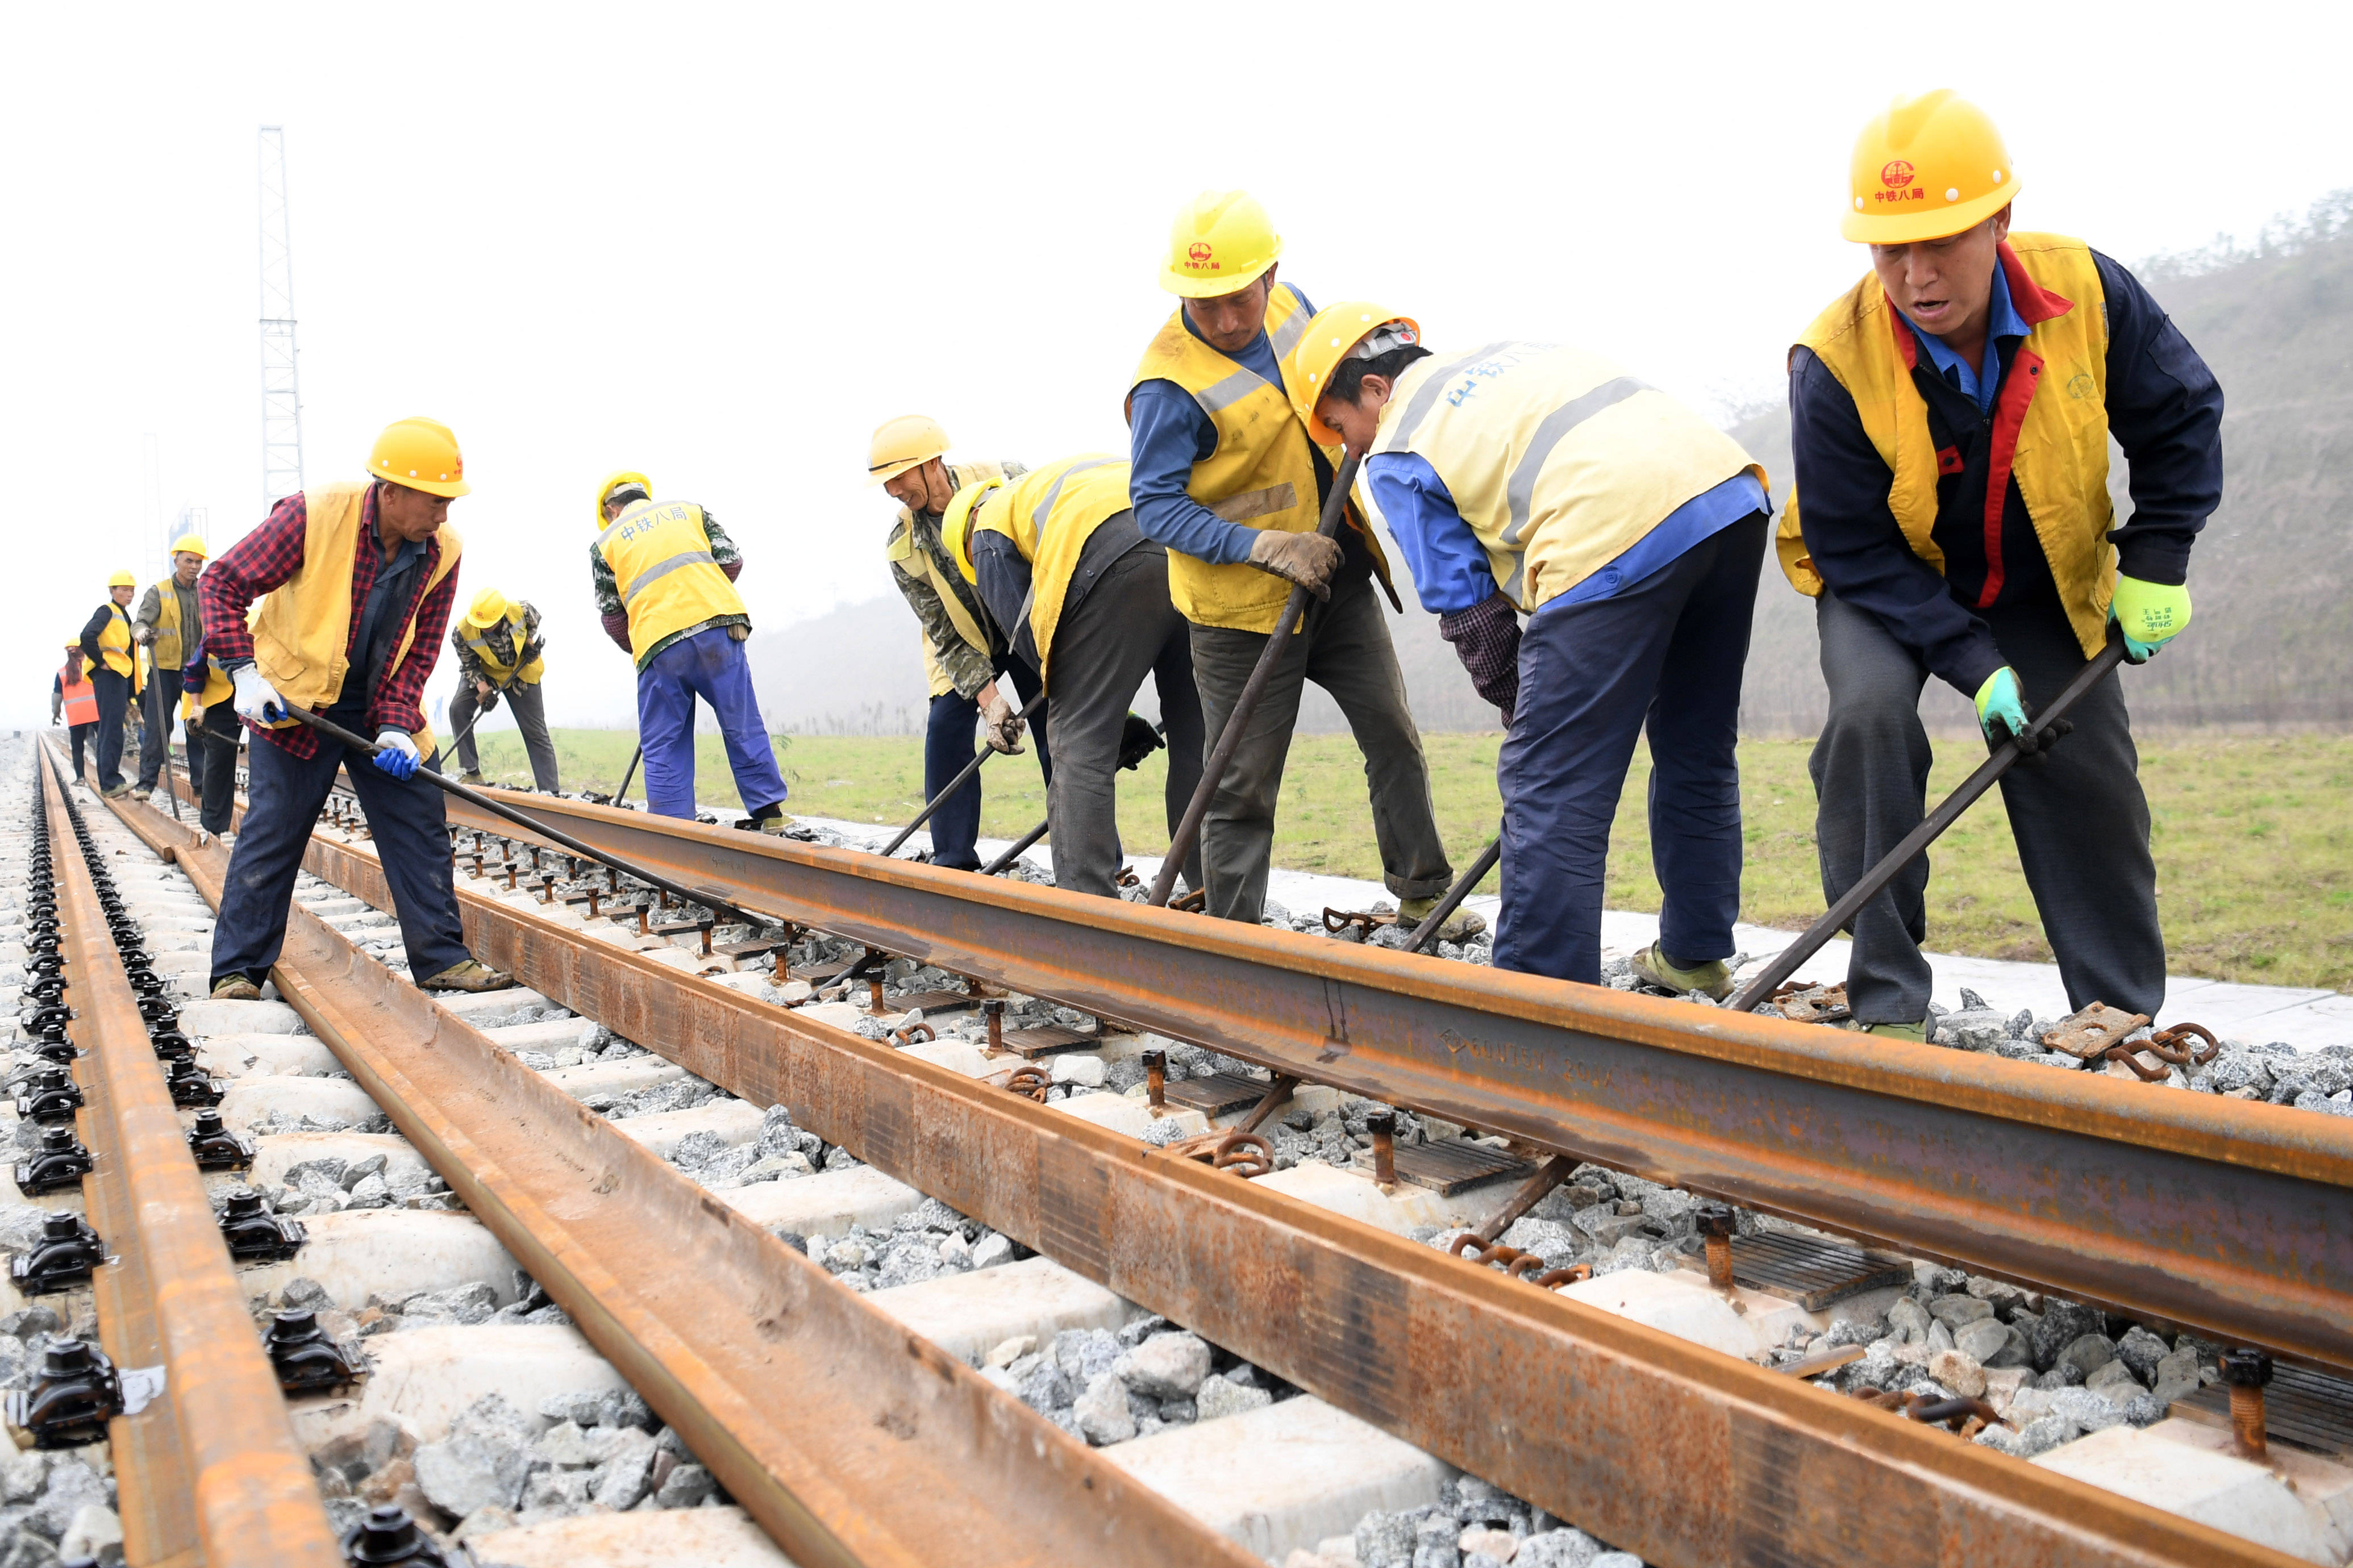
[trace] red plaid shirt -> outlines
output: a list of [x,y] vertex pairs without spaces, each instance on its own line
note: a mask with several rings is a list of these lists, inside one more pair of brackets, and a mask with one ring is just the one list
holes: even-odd
[[[199,596],[206,651],[230,669],[255,658],[253,637],[245,619],[249,606],[263,595],[286,583],[303,565],[307,524],[306,500],[300,491],[279,501],[265,522],[212,562],[200,579]],[[457,593],[459,572],[454,568],[427,593],[421,590],[438,565],[441,545],[438,535],[427,539],[414,575],[421,595],[410,600],[416,630],[407,658],[381,675],[368,709],[366,730],[372,736],[388,727],[412,732],[423,728],[422,692],[434,668]],[[380,481],[368,487],[352,574],[349,639],[356,639],[365,602],[385,560],[375,527]],[[305,725],[280,730],[248,725],[257,735],[301,758],[317,754],[318,736]]]

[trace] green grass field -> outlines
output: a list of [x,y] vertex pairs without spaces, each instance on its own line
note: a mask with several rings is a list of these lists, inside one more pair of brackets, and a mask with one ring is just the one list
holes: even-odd
[[[2160,736],[2142,742],[2143,777],[2151,802],[2161,901],[2174,972],[2239,981],[2353,990],[2353,738],[2300,735],[2278,737]],[[1997,796],[1981,801],[1932,851],[1929,943],[1936,950],[2028,961],[2050,958]],[[1807,742],[1752,741],[1741,745],[1747,856],[1743,918],[1796,930],[1820,911]],[[1284,867],[1370,879],[1378,874],[1358,753],[1345,734],[1299,737],[1283,783],[1276,858]],[[921,744],[915,738],[843,738],[786,737],[780,754],[796,811],[862,822],[902,822],[921,806]],[[1493,773],[1499,734],[1428,736],[1438,820],[1457,866],[1467,864],[1493,834],[1500,808]],[[1644,807],[1648,755],[1638,752],[1613,835],[1607,901],[1615,909],[1656,910],[1660,894],[1650,869]],[[986,769],[985,836],[1016,837],[1045,816],[1044,793],[1032,757],[997,758]],[[611,789],[628,762],[635,738],[626,731],[556,731],[565,787]],[[1155,854],[1167,841],[1160,798],[1165,771],[1157,757],[1122,783],[1122,835],[1133,852]],[[1972,742],[1936,742],[1932,797],[1955,786],[1984,755]],[[521,746],[512,731],[482,737],[485,771],[528,784]],[[697,744],[703,798],[727,797],[725,762],[716,736]]]

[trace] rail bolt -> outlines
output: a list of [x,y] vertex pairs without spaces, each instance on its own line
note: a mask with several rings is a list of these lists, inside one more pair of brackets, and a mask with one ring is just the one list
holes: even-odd
[[[982,1001],[980,1006],[987,1026],[987,1049],[990,1051],[1003,1050],[1002,1027],[1006,1004],[1002,998],[988,998]],[[1148,1072],[1155,1086],[1153,1102],[1156,1107],[1160,1102],[1158,1091],[1161,1077],[1159,1071],[1151,1068],[1147,1058]]]
[[1372,1138],[1375,1182],[1384,1188],[1393,1186],[1396,1181],[1394,1138],[1397,1120],[1393,1111],[1368,1115],[1366,1124]]
[[51,1342],[25,1404],[25,1426],[33,1433],[36,1446],[44,1448],[75,1447],[104,1438],[108,1418],[121,1412],[121,1381],[111,1361],[96,1345],[76,1338]]
[[2225,1352],[2220,1358],[2221,1379],[2228,1388],[2234,1436],[2241,1453],[2251,1459],[2263,1459],[2268,1451],[2264,1390],[2274,1373],[2271,1355],[2258,1349],[2242,1349]]
[[50,1293],[87,1280],[95,1268],[104,1262],[104,1247],[100,1236],[78,1215],[65,1210],[49,1214],[44,1220],[42,1237],[32,1251],[12,1259],[11,1275],[18,1289],[27,1295]]
[[1719,1202],[1700,1205],[1695,1212],[1696,1227],[1704,1241],[1706,1260],[1711,1286],[1716,1289],[1728,1291],[1735,1288],[1731,1243],[1737,1231],[1736,1216],[1731,1207]]
[[314,1313],[307,1309],[278,1311],[266,1337],[266,1347],[281,1387],[289,1392],[308,1393],[341,1386],[354,1381],[357,1375],[339,1348],[319,1329]]
[[405,1510],[395,1505],[374,1508],[361,1523],[344,1536],[342,1544],[346,1562],[355,1568],[370,1568],[381,1564],[410,1564],[417,1568],[448,1568],[448,1559],[431,1539],[420,1531]]
[[[1164,1050],[1151,1050],[1144,1053],[1142,1059],[1146,1072],[1147,1105],[1155,1117],[1164,1114],[1166,1108],[1166,1056]],[[983,1004],[985,1009],[993,1005],[1001,1017],[1002,1001]]]

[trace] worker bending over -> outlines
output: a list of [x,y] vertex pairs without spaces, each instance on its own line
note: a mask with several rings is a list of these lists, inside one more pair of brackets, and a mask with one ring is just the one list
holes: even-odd
[[[1778,553],[1792,584],[1815,599],[1829,715],[1811,759],[1824,892],[1833,901],[1921,821],[1931,758],[1916,704],[1930,674],[1972,698],[1989,744],[2019,733],[2120,627],[2129,659],[2140,663],[2189,624],[2186,568],[2193,540],[2221,497],[2220,390],[2207,367],[2129,272],[2075,238],[2010,231],[2010,205],[2021,183],[1996,128],[1978,108],[1943,90],[1894,102],[1857,140],[1843,235],[1871,246],[1871,270],[1814,321],[1788,356],[1797,493],[1779,527]],[[2145,801],[2120,682],[2113,673],[2072,710],[2073,735],[2000,783],[2024,870],[2073,1006],[2098,1001],[2155,1016],[2164,1000],[2166,970]],[[1858,1020],[1879,1033],[1923,1038],[1933,975],[1921,952],[1928,861],[1920,856],[1854,919],[1847,996]],[[2116,527],[2106,484],[2112,435],[2130,462],[2131,521]]]
[[1660,939],[1634,961],[1641,977],[1675,991],[1728,994],[1743,849],[1736,742],[1742,675],[1768,524],[1764,472],[1736,444],[1677,401],[1583,350],[1515,341],[1434,356],[1413,321],[1372,305],[1348,303],[1315,316],[1293,358],[1293,383],[1312,437],[1363,452],[1367,490],[1409,564],[1420,600],[1507,728],[1497,771],[1504,807],[1495,967],[1597,984],[1608,839],[1636,740],[1646,730],[1652,759],[1649,812],[1653,866],[1663,894]]
[[172,545],[172,575],[148,587],[132,619],[134,640],[147,649],[153,688],[142,703],[142,761],[132,798],[145,800],[153,790],[167,757],[175,709],[182,701],[182,677],[186,646],[195,640],[198,625],[196,583],[208,553],[202,539],[188,533]]
[[181,673],[184,714],[189,732],[189,772],[191,786],[198,803],[200,826],[216,837],[227,838],[231,833],[240,727],[234,703],[234,683],[220,660],[208,655],[200,623],[198,634],[191,638],[187,661]]
[[[1039,671],[1049,699],[1046,729],[1058,764],[1050,778],[1049,812],[1056,885],[1113,898],[1122,855],[1117,828],[1114,770],[1136,765],[1164,742],[1130,707],[1146,675],[1154,679],[1171,752],[1164,804],[1172,837],[1199,780],[1202,740],[1199,700],[1192,678],[1187,626],[1170,601],[1166,551],[1142,534],[1128,501],[1129,464],[1104,455],[1064,458],[1014,479],[986,479],[960,489],[944,518],[943,537],[965,583],[977,588],[995,625],[1008,629],[1013,658]],[[1190,886],[1200,885],[1198,846],[1186,863]]]
[[66,661],[53,679],[51,722],[68,725],[77,781],[85,777],[85,749],[99,721],[99,707],[96,689],[87,672],[80,643],[66,643]]
[[[340,769],[347,767],[392,892],[412,976],[424,990],[491,991],[512,985],[512,977],[473,960],[464,948],[441,791],[416,774],[435,746],[420,701],[456,595],[461,540],[444,526],[450,499],[468,494],[459,447],[447,426],[412,417],[387,426],[374,444],[367,482],[335,482],[281,499],[265,522],[226,552],[200,579],[204,642],[231,680],[233,707],[258,737],[249,755],[247,812],[224,882],[213,943],[212,996],[251,1001],[282,949],[288,911],[304,852]],[[375,741],[376,751],[364,754],[288,716],[289,702]]]
[[[1386,560],[1352,506],[1336,542],[1316,534],[1338,455],[1312,442],[1286,392],[1282,366],[1314,311],[1296,286],[1276,282],[1281,242],[1261,204],[1240,191],[1202,194],[1176,216],[1161,283],[1180,303],[1145,353],[1128,395],[1134,506],[1142,531],[1168,549],[1172,601],[1186,617],[1207,736],[1215,746],[1295,584],[1314,595],[1216,787],[1200,832],[1208,913],[1253,923],[1260,920],[1270,868],[1276,804],[1303,681],[1314,680],[1339,705],[1363,753],[1386,886],[1401,900],[1400,922],[1417,921],[1449,887],[1452,873],[1434,823],[1427,769],[1388,631],[1371,588],[1376,573],[1394,603]],[[1444,928],[1451,939],[1480,927],[1479,918],[1458,910]]]
[[[944,546],[941,531],[944,512],[960,489],[986,479],[1016,479],[1029,471],[1018,461],[945,461],[949,443],[943,428],[927,416],[911,415],[890,419],[875,430],[870,445],[869,485],[880,485],[900,507],[884,548],[893,581],[921,626],[930,695],[924,752],[924,799],[931,802],[971,763],[976,721],[993,751],[1018,753],[1024,721],[997,684],[998,676],[1007,676],[1026,710],[1040,690],[1036,670],[1013,657],[1008,638]],[[984,795],[977,771],[928,820],[933,865],[965,870],[979,869],[976,842]],[[1051,793],[1052,767],[1048,736],[1038,735],[1039,765]]]
[[463,784],[482,784],[473,729],[479,716],[495,707],[501,697],[507,700],[526,749],[537,790],[554,795],[559,788],[557,763],[546,723],[541,683],[543,677],[545,639],[536,608],[526,601],[509,601],[497,588],[486,588],[475,596],[467,613],[450,630],[450,644],[459,659],[459,679],[450,703],[449,721],[459,734],[455,746]]
[[97,783],[102,795],[111,798],[130,793],[120,770],[132,700],[137,692],[139,669],[132,625],[126,610],[136,590],[135,578],[127,571],[118,571],[110,577],[108,599],[101,603],[82,629],[79,644],[99,702],[99,728],[94,738]]
[[731,540],[695,502],[654,502],[646,475],[622,470],[607,478],[596,495],[600,533],[590,551],[595,593],[605,629],[619,647],[633,655],[638,673],[638,708],[649,810],[658,815],[696,817],[694,728],[698,696],[716,715],[740,801],[760,831],[781,834],[787,825],[782,810],[787,793],[760,714],[744,644],[752,630],[749,616],[733,585],[743,563]]

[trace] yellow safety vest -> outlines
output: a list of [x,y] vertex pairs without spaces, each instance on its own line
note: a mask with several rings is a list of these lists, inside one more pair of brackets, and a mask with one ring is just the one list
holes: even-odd
[[[288,581],[265,595],[249,616],[259,672],[288,700],[317,712],[325,710],[340,696],[349,667],[353,577],[369,481],[336,482],[304,491],[306,521],[303,563]],[[456,571],[462,551],[462,539],[446,524],[437,532],[438,558],[413,603],[420,605],[437,584]],[[415,643],[417,627],[412,610],[385,673],[386,677],[403,666]],[[431,756],[436,742],[429,722],[412,732],[420,754]],[[428,646],[422,656],[433,659],[438,651]],[[285,728],[300,721],[289,719],[275,727]],[[213,684],[208,675],[206,701]]]
[[109,617],[97,640],[106,668],[114,673],[128,677],[135,676],[137,670],[131,621],[123,608],[110,602],[104,607],[109,613]]
[[85,667],[78,679],[70,678],[75,666],[69,663],[60,667],[58,673],[64,719],[69,727],[95,722],[99,716],[95,688]]
[[972,532],[989,531],[1006,535],[1033,571],[1028,618],[1043,675],[1049,671],[1051,642],[1084,543],[1103,521],[1131,509],[1128,489],[1130,463],[1113,457],[1093,453],[1050,463],[993,490],[972,513]]
[[1746,470],[1765,483],[1765,472],[1739,446],[1678,400],[1632,377],[1607,360],[1574,348],[1518,341],[1417,361],[1399,374],[1371,449],[1375,453],[1413,452],[1431,465],[1486,552],[1497,586],[1523,610],[1532,612],[1615,560],[1684,503]]
[[700,506],[691,502],[646,500],[628,507],[599,535],[598,548],[616,578],[617,589],[628,614],[630,638],[639,668],[663,637],[720,616],[746,614],[743,600],[713,557]]
[[158,668],[172,669],[182,668],[185,660],[179,599],[174,579],[168,577],[153,586],[159,598],[154,640],[151,647]]
[[[940,572],[929,552],[917,546],[913,534],[914,517],[912,509],[901,507],[885,546],[886,560],[925,582],[939,595],[955,631],[965,643],[987,657],[993,653],[990,641],[960,597],[959,592]],[[993,460],[972,460],[945,466],[952,491],[983,479],[1006,478],[1006,466]],[[937,698],[955,690],[955,686],[927,633],[919,630],[930,697]]]
[[[475,655],[495,685],[537,685],[543,677],[543,649],[518,672],[512,664],[499,660],[486,635],[488,628],[476,628],[470,621],[462,624],[461,636],[465,646]],[[524,643],[525,616],[521,608],[511,606],[504,618],[510,628],[510,640],[519,653]]]
[[[2114,524],[2108,489],[2108,423],[2105,406],[2107,337],[2105,293],[2090,248],[2079,240],[2053,235],[2016,233],[2000,248],[2014,304],[2031,329],[2013,359],[2004,387],[2025,376],[2029,400],[2018,428],[2011,469],[2071,623],[2087,658],[2103,647],[2118,554],[2105,537]],[[1938,510],[1939,460],[1912,368],[1918,350],[1909,324],[1890,306],[1875,274],[1869,274],[1818,318],[1800,339],[1854,399],[1862,427],[1890,471],[1889,504],[1910,548],[1941,572],[1944,559],[1932,536]],[[1801,594],[1817,596],[1824,586],[1807,552],[1794,494],[1780,521],[1776,547],[1786,574]],[[1997,472],[1989,485],[1986,505],[1992,511],[2005,504],[2007,485]]]
[[[1221,520],[1256,529],[1303,532],[1318,528],[1321,510],[1312,445],[1283,386],[1263,379],[1197,337],[1185,325],[1181,305],[1146,349],[1130,385],[1166,379],[1190,394],[1216,428],[1218,444],[1209,457],[1192,465],[1186,493]],[[1173,550],[1168,552],[1172,598],[1177,609],[1197,625],[1271,633],[1292,588],[1288,581],[1244,563],[1214,564]],[[1277,283],[1270,292],[1264,328],[1278,363],[1283,364],[1311,317],[1293,287]],[[1351,512],[1349,522],[1362,531],[1385,583],[1389,573],[1378,542]],[[1324,457],[1336,467],[1341,451],[1328,447]]]
[[206,656],[204,678],[200,690],[194,687],[184,688],[180,715],[185,719],[192,718],[197,710],[230,700],[233,696],[233,682],[216,658]]

